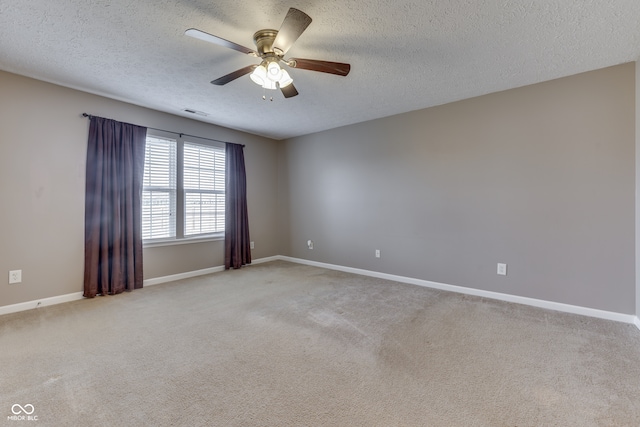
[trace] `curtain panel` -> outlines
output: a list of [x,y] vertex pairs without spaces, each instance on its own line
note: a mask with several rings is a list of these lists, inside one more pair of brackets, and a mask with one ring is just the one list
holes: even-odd
[[250,240],[246,190],[246,178],[243,145],[226,143],[226,169],[225,210],[225,269],[237,269],[251,262]]
[[109,119],[90,116],[86,171],[84,296],[90,298],[100,295],[110,295],[141,288],[143,284],[141,213],[141,201],[145,154],[146,128]]

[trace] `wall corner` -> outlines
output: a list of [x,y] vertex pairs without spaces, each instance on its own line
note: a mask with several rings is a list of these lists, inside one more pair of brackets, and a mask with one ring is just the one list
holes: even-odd
[[[636,189],[635,193],[636,199],[635,217],[636,221],[635,238],[636,238],[635,251],[635,262],[636,269],[635,273],[636,289],[636,318],[640,316],[640,83],[640,66],[637,65],[640,58],[635,63],[635,123],[635,147],[636,151],[635,156]],[[640,324],[636,323],[639,329]]]

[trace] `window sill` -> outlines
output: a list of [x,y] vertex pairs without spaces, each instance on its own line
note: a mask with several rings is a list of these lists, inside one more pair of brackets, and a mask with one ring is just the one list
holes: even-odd
[[224,240],[224,234],[213,235],[204,237],[200,237],[186,238],[177,239],[157,240],[153,241],[143,242],[143,248],[148,248],[168,246],[180,245],[201,243]]

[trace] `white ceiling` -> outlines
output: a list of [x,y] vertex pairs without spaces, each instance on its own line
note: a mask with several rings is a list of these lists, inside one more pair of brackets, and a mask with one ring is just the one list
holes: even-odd
[[[278,139],[282,139],[441,104],[635,60],[640,57],[640,1],[636,0],[315,0],[136,0],[24,0],[0,2],[0,69],[183,116]],[[280,92],[273,92],[274,102],[262,101],[263,90],[245,76],[224,86],[213,86],[209,81],[259,61],[252,57],[183,35],[186,29],[194,27],[254,49],[252,34],[262,28],[278,29],[289,7],[297,7],[314,19],[286,56],[351,63],[351,72],[346,78],[294,68],[289,70],[300,95],[286,100]],[[185,108],[206,112],[207,118],[183,112]]]

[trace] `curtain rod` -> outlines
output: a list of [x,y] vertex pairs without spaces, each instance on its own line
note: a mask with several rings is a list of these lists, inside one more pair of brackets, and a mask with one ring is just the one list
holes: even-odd
[[[193,135],[182,133],[167,130],[150,127],[147,127],[147,129],[150,129],[163,132],[175,134],[180,136],[180,137],[184,136],[197,138],[210,141],[223,143],[225,144],[229,143],[232,144],[229,142],[220,140]],[[82,113],[82,116],[87,118],[98,117],[100,117],[85,113]],[[242,148],[246,146],[242,144]]]

